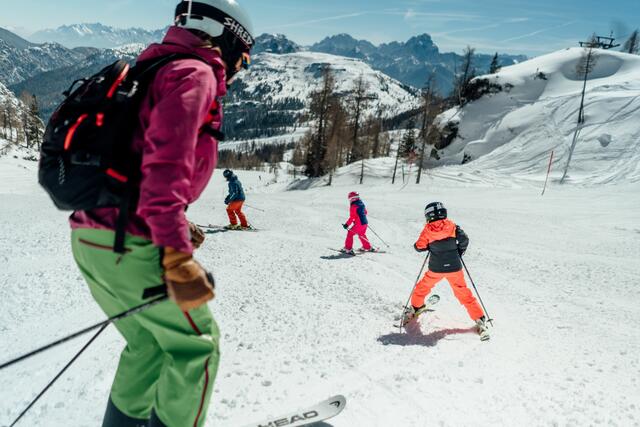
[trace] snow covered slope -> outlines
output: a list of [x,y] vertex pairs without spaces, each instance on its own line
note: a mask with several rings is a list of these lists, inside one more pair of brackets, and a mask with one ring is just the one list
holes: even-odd
[[[339,392],[347,397],[347,407],[330,425],[335,427],[603,425],[634,426],[640,424],[640,410],[637,399],[640,382],[640,323],[638,281],[640,274],[640,184],[584,188],[575,186],[555,187],[542,199],[537,188],[526,185],[514,187],[506,176],[497,187],[428,175],[421,186],[380,183],[356,186],[356,177],[346,173],[336,179],[337,186],[282,192],[286,183],[266,186],[272,175],[239,171],[251,205],[267,211],[246,210],[250,221],[261,230],[256,233],[211,233],[196,257],[217,275],[217,298],[209,305],[221,327],[222,358],[206,426],[233,427],[296,409]],[[0,347],[0,362],[103,318],[71,258],[66,213],[57,212],[35,181],[35,163],[0,157]],[[495,322],[491,342],[480,342],[466,314],[445,283],[435,288],[443,300],[404,335],[391,325],[408,296],[423,258],[411,248],[422,226],[424,204],[440,199],[472,239],[466,262]],[[99,426],[123,341],[111,326],[27,415],[22,426]],[[7,425],[89,338],[84,337],[0,373],[0,425]],[[348,214],[347,191],[360,190],[369,210],[371,225],[391,246],[388,254],[370,254],[349,259],[332,259],[345,237],[341,224]],[[221,202],[226,186],[218,172],[202,200],[188,211],[196,222],[223,224],[226,216]]]
[[[554,172],[559,175],[565,167],[577,122],[583,82],[575,70],[584,53],[583,49],[573,48],[536,58],[520,64],[504,68],[498,74],[478,77],[503,87],[503,91],[493,95],[486,95],[458,110],[450,110],[439,117],[441,126],[451,123],[459,127],[459,135],[449,147],[439,153],[443,160],[433,164],[460,164],[466,155],[475,169],[499,171],[513,176],[526,175],[543,179],[551,151],[555,150]],[[588,82],[585,104],[586,121],[579,138],[569,172],[572,182],[591,184],[640,181],[640,73],[640,57],[611,51],[597,50],[598,61]]]
[[288,98],[298,98],[308,105],[310,101],[309,95],[318,88],[322,81],[321,74],[324,65],[330,65],[336,80],[336,91],[346,94],[353,90],[355,81],[362,75],[369,88],[368,93],[377,98],[367,105],[367,113],[372,114],[381,108],[383,116],[393,116],[416,107],[419,101],[413,89],[372,68],[360,60],[321,53],[309,52],[298,52],[282,55],[263,53],[257,56],[256,63],[247,74],[241,77],[243,92],[249,97],[259,97],[262,102],[282,101]]

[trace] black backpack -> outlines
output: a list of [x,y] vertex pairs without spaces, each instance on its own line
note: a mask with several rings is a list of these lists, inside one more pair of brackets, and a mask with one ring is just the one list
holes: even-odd
[[116,207],[120,208],[116,231],[115,252],[124,253],[124,238],[128,215],[137,203],[141,160],[133,151],[131,145],[138,122],[139,108],[149,86],[159,69],[170,62],[181,59],[203,59],[197,56],[188,54],[173,54],[167,56],[139,62],[133,67],[123,60],[117,61],[91,77],[75,81],[64,94],[66,98],[50,118],[45,132],[39,165],[39,181],[59,209],[68,211],[85,210],[107,207]]

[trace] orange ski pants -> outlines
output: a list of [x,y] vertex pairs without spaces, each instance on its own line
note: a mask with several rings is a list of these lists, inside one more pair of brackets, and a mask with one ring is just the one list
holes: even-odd
[[241,211],[244,201],[234,201],[230,202],[226,209],[231,225],[237,225],[239,219],[241,227],[249,227],[245,216]]
[[461,304],[464,305],[468,313],[472,320],[480,319],[484,314],[482,309],[478,302],[466,284],[464,276],[463,270],[449,273],[439,273],[428,271],[418,283],[411,297],[411,303],[413,307],[421,307],[424,303],[425,298],[430,293],[437,283],[446,278],[452,289],[454,294]]

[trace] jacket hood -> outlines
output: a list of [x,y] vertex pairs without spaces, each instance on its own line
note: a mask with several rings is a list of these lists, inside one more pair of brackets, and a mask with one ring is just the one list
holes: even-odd
[[170,27],[165,36],[162,43],[154,43],[148,46],[139,56],[138,61],[142,61],[177,53],[192,54],[198,56],[207,62],[212,68],[218,83],[217,92],[217,96],[223,96],[227,93],[226,76],[226,68],[222,59],[217,51],[207,48],[201,47],[203,41],[188,30],[177,27]]
[[435,240],[439,240],[455,236],[456,224],[447,218],[443,220],[438,220],[427,224],[428,229]]

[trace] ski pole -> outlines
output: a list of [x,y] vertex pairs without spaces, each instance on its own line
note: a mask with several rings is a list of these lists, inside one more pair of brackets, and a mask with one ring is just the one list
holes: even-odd
[[[405,304],[403,310],[403,315],[408,306],[414,291],[418,283],[426,265],[430,255],[430,252],[427,252],[427,254],[420,270],[417,277],[413,287]],[[400,330],[401,332],[403,327],[401,322]]]
[[115,316],[111,317],[104,321],[91,326],[74,333],[56,341],[0,365],[0,371],[19,362],[25,360],[54,347],[58,346],[72,339],[85,334],[91,331],[108,325],[114,322],[131,316],[146,310],[158,304],[168,300],[168,295],[165,293],[154,299]]
[[391,247],[375,232],[370,225],[369,225],[368,229],[372,231],[372,233],[378,237],[378,239],[382,241],[382,243],[386,245],[388,249],[389,248]]
[[266,211],[252,206],[245,203],[244,206],[245,206],[252,209],[262,212],[266,212]]
[[80,350],[62,369],[47,385],[31,402],[10,425],[10,427],[15,426],[18,422],[48,390],[62,375],[79,357],[93,342],[107,327],[110,323],[104,323],[98,331]]
[[467,274],[477,295],[480,302],[484,311],[488,318],[488,321],[491,325],[493,328],[493,320],[489,314],[488,313],[480,295],[476,286],[471,276],[462,256],[460,258]]

